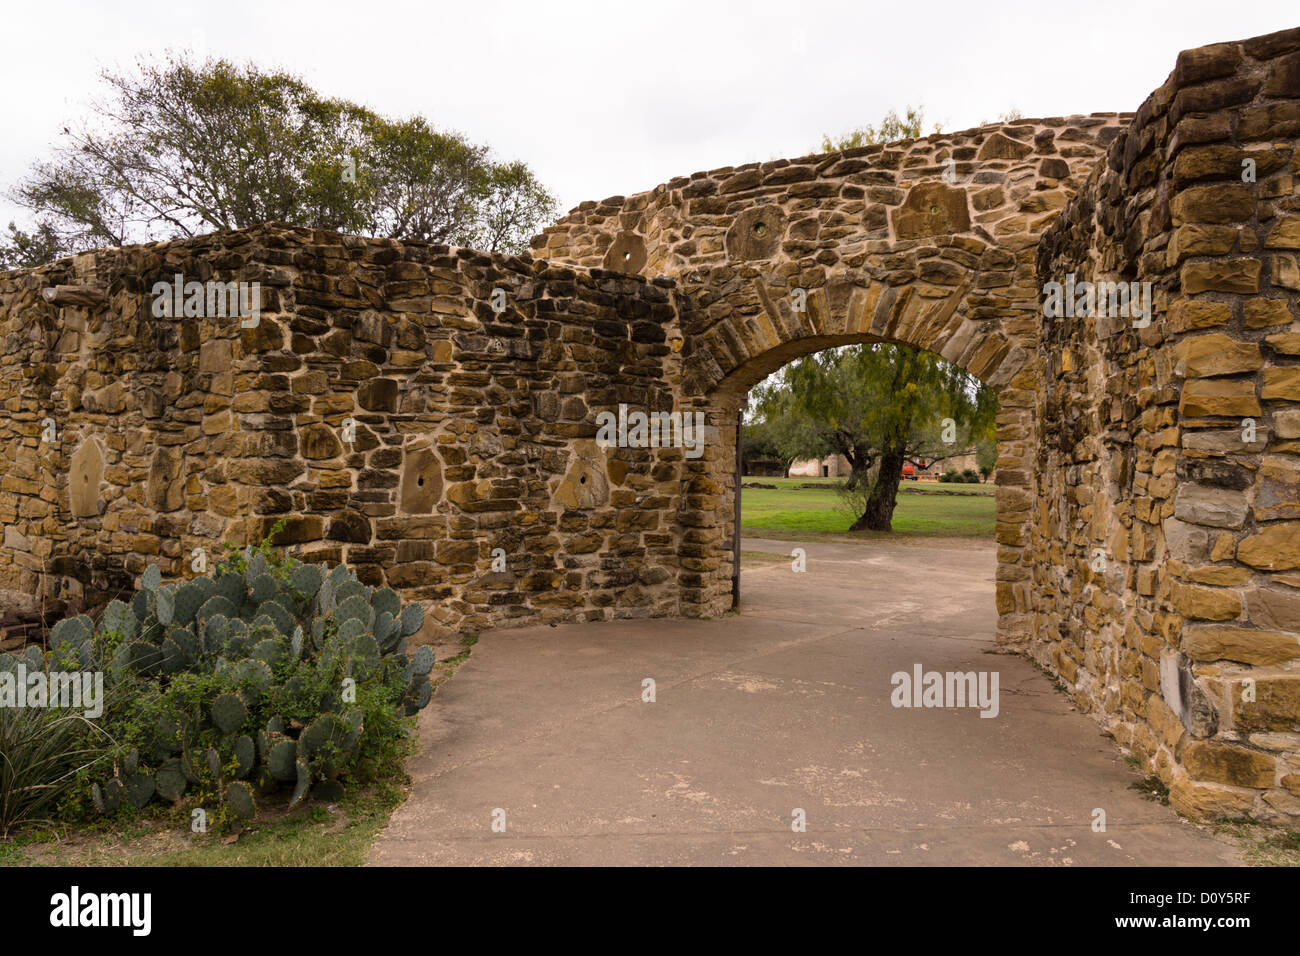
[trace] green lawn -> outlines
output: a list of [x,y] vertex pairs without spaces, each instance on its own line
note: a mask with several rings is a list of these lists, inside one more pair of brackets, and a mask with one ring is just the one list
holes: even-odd
[[[801,489],[800,484],[813,483],[815,479],[747,478],[745,483],[754,482],[779,485],[776,489],[742,488],[742,531],[753,534],[816,535],[845,533],[854,520],[831,482],[817,482],[821,487]],[[949,536],[992,539],[995,528],[994,488],[990,485],[933,484],[905,483],[901,488],[893,518],[893,532],[900,535]],[[870,531],[853,535],[872,536]],[[944,490],[963,494],[942,494]]]

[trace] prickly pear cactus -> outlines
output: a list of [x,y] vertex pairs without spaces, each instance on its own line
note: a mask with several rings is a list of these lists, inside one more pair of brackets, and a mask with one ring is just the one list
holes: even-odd
[[406,640],[424,624],[424,609],[417,603],[403,605],[393,588],[368,586],[345,566],[310,565],[249,548],[216,565],[208,575],[165,583],[158,567],[146,567],[135,595],[110,602],[97,622],[84,614],[58,622],[50,631],[48,656],[33,648],[0,656],[0,670],[41,667],[55,660],[105,672],[107,682],[130,689],[126,714],[106,713],[106,729],[119,728],[133,748],[111,775],[87,785],[87,801],[102,813],[126,805],[143,806],[153,799],[174,802],[215,792],[239,820],[254,814],[253,793],[291,786],[295,803],[314,795],[335,799],[342,793],[338,779],[361,753],[368,707],[385,706],[409,717],[430,703],[433,653],[425,646],[406,656]]

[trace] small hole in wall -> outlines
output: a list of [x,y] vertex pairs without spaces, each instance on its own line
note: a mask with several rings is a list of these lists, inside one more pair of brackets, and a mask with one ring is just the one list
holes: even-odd
[[624,257],[624,261],[629,261],[631,256],[630,250],[629,252],[625,252]]
[[766,226],[763,222],[754,223],[753,231],[756,236],[763,236],[766,232]]
[[929,210],[931,214],[937,214],[939,211],[939,207],[936,205],[932,205]]
[[424,479],[423,476],[417,477],[417,486],[423,487],[424,483]]
[[587,476],[584,475],[580,477],[580,483],[585,484],[587,481]]

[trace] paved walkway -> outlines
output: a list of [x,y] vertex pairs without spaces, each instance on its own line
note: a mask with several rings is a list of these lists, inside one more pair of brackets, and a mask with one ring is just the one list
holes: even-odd
[[[995,652],[993,599],[994,551],[986,546],[805,544],[808,571],[797,575],[787,560],[749,565],[743,576],[743,612],[716,620],[648,620],[487,632],[421,717],[422,752],[410,762],[415,789],[371,850],[371,864],[584,864],[1211,865],[1237,862],[1235,849],[1130,788],[1137,778],[1092,720],[1079,714],[1026,659]],[[894,708],[891,674],[926,670],[999,672],[999,714],[988,720],[973,709]],[[746,538],[745,549],[789,555],[792,544]],[[1091,831],[1094,807],[1107,813],[1106,833]],[[641,702],[644,678],[655,680],[656,702]],[[505,810],[505,833],[492,832],[493,812]],[[806,832],[791,829],[796,809],[804,811]]]

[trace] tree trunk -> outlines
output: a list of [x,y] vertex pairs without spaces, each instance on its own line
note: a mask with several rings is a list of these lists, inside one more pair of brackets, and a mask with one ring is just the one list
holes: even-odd
[[901,479],[905,456],[901,447],[896,451],[889,448],[880,455],[880,466],[876,481],[868,498],[865,511],[851,527],[850,531],[865,530],[892,531],[892,515],[895,508],[898,489]]

